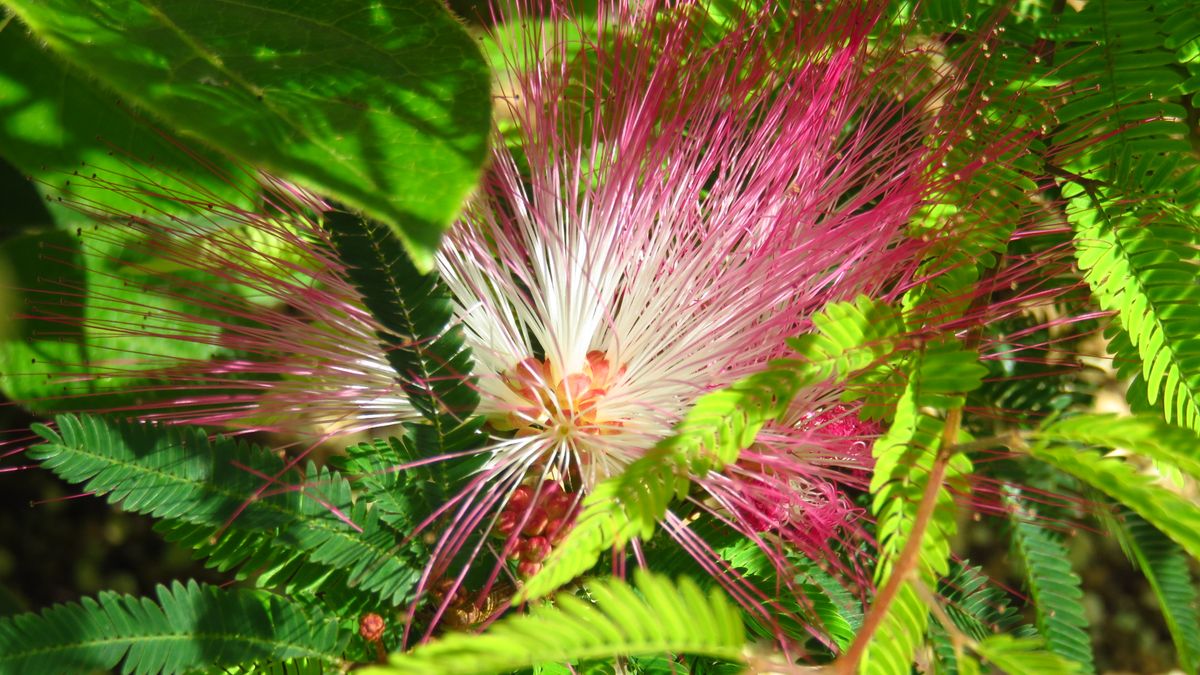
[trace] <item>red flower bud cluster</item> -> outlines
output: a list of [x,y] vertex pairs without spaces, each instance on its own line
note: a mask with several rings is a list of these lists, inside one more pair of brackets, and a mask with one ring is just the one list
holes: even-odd
[[530,577],[541,569],[541,564],[570,529],[576,516],[580,497],[577,493],[567,492],[555,481],[543,481],[539,489],[528,485],[521,485],[516,489],[499,515],[494,534],[506,539],[505,553],[508,558],[517,563],[518,574],[523,577]]

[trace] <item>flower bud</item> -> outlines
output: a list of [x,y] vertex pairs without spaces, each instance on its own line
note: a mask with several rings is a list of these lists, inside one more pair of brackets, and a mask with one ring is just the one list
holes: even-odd
[[373,613],[369,613],[364,615],[360,618],[359,633],[367,642],[377,642],[381,640],[383,636],[385,628],[385,624],[384,620],[379,614]]
[[551,546],[548,540],[544,537],[537,536],[525,540],[521,549],[520,557],[523,562],[540,563],[548,556],[551,550]]
[[558,492],[543,502],[544,509],[550,519],[563,518],[574,505],[576,499],[573,495],[561,492]]
[[540,535],[544,532],[549,519],[545,510],[541,508],[535,508],[529,513],[521,532],[528,536],[535,536]]
[[505,510],[519,513],[525,511],[531,503],[533,494],[533,489],[529,486],[525,485],[521,485],[514,490],[507,503]]
[[510,510],[505,510],[500,513],[497,519],[496,524],[492,531],[492,535],[502,538],[507,538],[514,532],[521,519],[521,512]]

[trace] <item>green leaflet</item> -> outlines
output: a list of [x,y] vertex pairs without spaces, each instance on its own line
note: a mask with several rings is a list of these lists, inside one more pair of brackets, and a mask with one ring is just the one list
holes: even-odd
[[[1122,460],[1077,450],[1079,445],[1106,448],[1123,448],[1151,458],[1162,466],[1177,469],[1193,476],[1200,475],[1196,449],[1200,441],[1192,431],[1173,426],[1151,414],[1120,418],[1103,415],[1080,415],[1053,421],[1034,433],[1030,454],[1106,493],[1130,512],[1127,526],[1114,521],[1113,528],[1125,529],[1123,542],[1132,559],[1142,568],[1160,600],[1173,637],[1179,647],[1181,663],[1194,664],[1200,653],[1200,629],[1193,604],[1195,593],[1191,586],[1183,551],[1200,557],[1200,538],[1195,527],[1200,526],[1200,508],[1153,483],[1153,479],[1136,471]],[[1056,645],[1055,636],[1043,629],[1053,649],[1082,662],[1087,635],[1071,637],[1067,644]],[[1047,551],[1040,557],[1048,567],[1062,566],[1060,551]],[[1049,536],[1029,529],[1035,526],[1022,523],[1016,533],[1034,537],[1033,544]],[[1074,603],[1063,603],[1055,616],[1070,618]],[[1084,625],[1080,614],[1076,623]],[[1055,544],[1051,538],[1044,546]]]
[[1128,556],[1147,578],[1157,598],[1178,653],[1179,665],[1184,672],[1196,672],[1200,662],[1200,618],[1197,614],[1197,592],[1185,552],[1176,544],[1144,520],[1126,509],[1122,509],[1121,519],[1112,523]]
[[1011,536],[1013,551],[1024,567],[1024,575],[1036,612],[1038,630],[1049,650],[1079,664],[1082,672],[1094,672],[1091,641],[1081,602],[1083,596],[1080,579],[1071,569],[1067,548],[1054,536],[1034,522],[1035,515],[1026,510],[1015,497],[1010,497],[1008,502],[1014,506]]
[[1082,177],[1116,186],[1110,208],[1123,196],[1171,193],[1181,204],[1195,204],[1200,192],[1200,166],[1188,141],[1187,114],[1181,105],[1184,77],[1167,42],[1171,24],[1179,19],[1171,14],[1194,15],[1195,9],[1169,3],[1129,3],[1118,0],[1098,0],[1086,3],[1080,11],[1064,11],[1045,27],[1054,27],[1045,34],[1059,43],[1055,57],[1060,81],[1071,82],[1071,95],[1054,111],[1059,125],[1055,142],[1073,150],[1063,155],[1067,162],[1065,168]]
[[[962,405],[962,394],[978,387],[985,370],[978,362],[977,354],[963,350],[956,342],[943,342],[914,353],[909,362],[907,384],[896,405],[893,423],[872,449],[877,462],[871,484],[872,504],[879,544],[879,562],[876,568],[876,585],[881,588],[887,584],[897,558],[910,538],[936,462],[946,462],[943,485],[936,494],[932,514],[921,538],[917,576],[927,588],[935,588],[938,577],[949,573],[950,541],[956,531],[956,506],[947,486],[963,479],[972,469],[964,455],[956,453],[940,460],[944,423],[921,411],[928,408],[954,409]],[[860,666],[865,673],[904,673],[909,668],[928,627],[928,611],[911,581],[905,580],[872,640]]]
[[1193,107],[1200,106],[1200,30],[1200,20],[1195,11],[1195,3],[1191,0],[1169,0],[1165,3],[1165,9],[1171,13],[1164,25],[1169,34],[1162,44],[1165,48],[1174,51],[1177,63],[1185,68],[1190,76],[1181,86],[1182,93],[1191,95],[1191,103]]
[[303,608],[279,596],[260,591],[227,590],[191,582],[185,586],[177,582],[170,587],[158,586],[157,601],[109,592],[76,603],[54,606],[39,614],[31,613],[0,619],[0,673],[65,673],[115,669],[119,664],[123,673],[180,673],[253,663],[257,661],[307,658],[336,667],[351,635],[339,630],[337,622],[319,612]]
[[1040,443],[1031,446],[1028,451],[1033,457],[1069,474],[1106,494],[1134,511],[1180,545],[1193,557],[1200,557],[1200,507],[1168,490],[1154,484],[1154,478],[1139,472],[1123,460],[1104,456],[1094,451],[1080,451],[1077,447]]
[[1162,213],[1154,213],[1154,205],[1132,209],[1123,203],[1110,203],[1093,192],[1080,192],[1073,198],[1071,219],[1076,231],[1076,257],[1090,288],[1104,309],[1117,312],[1131,348],[1119,350],[1118,356],[1134,364],[1141,362],[1141,374],[1150,404],[1160,401],[1167,421],[1200,430],[1200,322],[1200,290],[1194,283],[1194,264],[1180,256],[1195,238],[1195,223],[1178,211],[1159,203]]
[[1074,675],[1085,672],[1081,666],[1057,654],[1045,651],[1041,640],[1036,638],[1017,638],[1007,635],[997,635],[981,641],[973,647],[978,655],[1008,675]]
[[227,668],[222,675],[328,675],[326,666],[320,660],[312,659],[291,659],[282,661],[258,663],[250,666]]
[[420,269],[429,270],[438,241],[478,179],[486,157],[491,107],[488,70],[477,46],[460,24],[434,0],[383,0],[357,11],[319,0],[215,0],[201,3],[130,0],[13,0],[5,4],[60,56],[87,71],[176,129],[253,166],[328,193],[385,222],[400,236]]
[[[1011,598],[984,573],[981,567],[973,567],[963,563],[953,562],[951,573],[940,581],[937,594],[945,599],[944,610],[958,630],[971,639],[984,640],[997,633],[1008,633],[1018,637],[1027,637],[1037,633],[1031,626],[1022,625],[1023,618],[1017,607],[1011,604]],[[940,671],[950,675],[957,675],[961,670],[948,632],[939,622],[930,625],[930,634]]]
[[815,331],[788,342],[801,355],[799,359],[774,361],[763,371],[747,377],[722,390],[701,396],[675,430],[675,434],[661,441],[619,475],[601,483],[583,500],[580,514],[568,537],[554,550],[539,573],[529,579],[517,595],[518,600],[544,596],[592,567],[602,552],[624,545],[633,537],[650,538],[673,498],[682,498],[690,486],[690,477],[718,469],[736,460],[741,450],[751,445],[762,426],[784,413],[797,393],[808,383],[848,378],[856,371],[868,368],[891,352],[893,340],[902,327],[890,307],[861,296],[853,302],[832,303],[812,318]]
[[906,675],[911,672],[916,652],[923,640],[928,624],[928,609],[924,601],[918,594],[912,582],[906,581],[900,587],[871,642],[859,668],[860,673],[872,675]]
[[1200,438],[1194,432],[1167,423],[1155,415],[1147,414],[1120,417],[1102,414],[1081,414],[1055,420],[1034,432],[1032,437],[1041,441],[1057,443],[1079,443],[1102,448],[1121,448],[1136,452],[1167,466],[1176,468],[1193,477],[1200,477]]
[[[728,546],[714,547],[720,557],[768,596],[776,599],[765,604],[772,617],[789,636],[799,641],[810,637],[806,632],[815,627],[823,630],[842,652],[848,648],[862,622],[861,604],[837,577],[830,575],[814,562],[797,553],[788,556],[796,575],[788,584],[779,575],[779,570],[757,542],[739,536]],[[765,624],[754,614],[747,612],[747,624],[760,638],[774,639],[774,626]],[[796,625],[802,622],[810,626]]]
[[1056,111],[1059,125],[1055,141],[1064,147],[1063,196],[1071,201],[1066,214],[1074,228],[1077,259],[1091,290],[1104,309],[1116,312],[1129,343],[1115,355],[1127,363],[1140,363],[1148,400],[1153,404],[1161,398],[1166,419],[1200,430],[1200,341],[1196,337],[1199,319],[1193,266],[1179,255],[1195,237],[1195,210],[1200,198],[1200,165],[1189,139],[1186,109],[1180,103],[1188,88],[1173,51],[1190,43],[1196,29],[1185,20],[1196,15],[1193,3],[1128,3],[1111,0],[1088,2],[1080,12],[1063,12],[1048,36],[1058,41],[1059,76],[1072,84],[1072,93]]
[[[400,545],[403,536],[380,521],[379,513],[354,500],[348,482],[337,474],[311,468],[305,476],[294,470],[285,472],[281,460],[264,450],[220,437],[211,440],[202,429],[123,423],[100,417],[63,415],[57,418],[57,431],[39,425],[35,429],[47,442],[30,449],[28,455],[70,482],[78,483],[126,509],[181,523],[170,527],[174,536],[207,552],[221,568],[245,565],[253,569],[266,566],[276,578],[285,579],[292,574],[316,574],[316,581],[325,580],[332,569],[344,574],[341,583],[396,605],[408,600],[424,563],[409,547]],[[296,569],[299,557],[321,571]]]
[[435,272],[420,274],[410,261],[399,239],[386,227],[344,212],[325,213],[325,223],[339,258],[348,268],[347,272],[373,316],[388,332],[380,335],[386,354],[411,404],[429,420],[440,438],[430,454],[460,450],[477,441],[478,423],[467,421],[479,402],[479,395],[470,376],[473,366],[470,349],[465,346],[462,329],[454,321],[454,300]]
[[396,469],[425,457],[437,440],[431,426],[413,424],[404,426],[402,435],[346,447],[346,457],[333,457],[329,462],[345,475],[353,477],[356,489],[380,514],[379,518],[398,531],[411,534],[420,522],[448,501],[486,458],[482,456],[466,460],[444,460],[409,467],[402,471]]
[[734,661],[742,659],[745,636],[737,608],[717,589],[706,594],[686,577],[675,583],[647,573],[638,573],[634,585],[615,579],[596,579],[584,585],[591,602],[566,592],[555,597],[552,603],[536,604],[529,613],[501,620],[479,635],[451,634],[405,654],[392,656],[389,665],[363,669],[364,675],[400,675],[405,674],[460,675],[507,672],[549,662],[566,662],[621,655],[676,653],[701,654]]

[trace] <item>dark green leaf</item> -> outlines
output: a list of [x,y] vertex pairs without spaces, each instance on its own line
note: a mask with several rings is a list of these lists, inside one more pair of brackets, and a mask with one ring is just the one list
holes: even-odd
[[159,586],[156,601],[108,592],[78,604],[57,605],[39,614],[24,614],[0,620],[0,673],[74,673],[113,669],[121,663],[121,672],[142,674],[194,672],[270,659],[311,658],[335,666],[350,637],[335,622],[321,613],[301,607],[283,598],[260,591],[228,590],[191,583],[185,586],[177,582],[169,588]]
[[[222,160],[198,150],[189,153],[158,132],[148,120],[140,119],[107,90],[37,46],[18,24],[0,31],[0,119],[0,154],[24,173],[42,182],[43,192],[56,199],[59,195],[73,202],[120,213],[137,214],[148,208],[168,213],[191,210],[170,197],[169,190],[179,190],[188,195],[207,193],[208,199],[248,206],[255,184],[248,172],[230,170]],[[84,216],[67,208],[54,208],[59,225],[78,223]]]
[[383,0],[358,6],[312,0],[212,0],[208,2],[169,2],[137,0],[14,0],[7,5],[56,52],[164,120],[180,133],[192,136],[243,161],[334,196],[389,224],[403,239],[419,268],[430,269],[436,244],[479,177],[485,159],[491,109],[488,70],[479,49],[460,24],[436,0]]

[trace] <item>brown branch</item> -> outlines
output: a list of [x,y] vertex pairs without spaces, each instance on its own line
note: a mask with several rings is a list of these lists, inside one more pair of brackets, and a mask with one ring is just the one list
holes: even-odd
[[940,450],[935,457],[913,524],[903,548],[884,587],[876,597],[850,647],[834,664],[835,672],[841,675],[854,675],[874,635],[882,623],[902,586],[915,571],[920,561],[920,551],[923,540],[936,508],[938,495],[944,485],[949,461],[957,449],[952,440],[957,437],[962,415],[961,408],[953,408],[948,412]]

